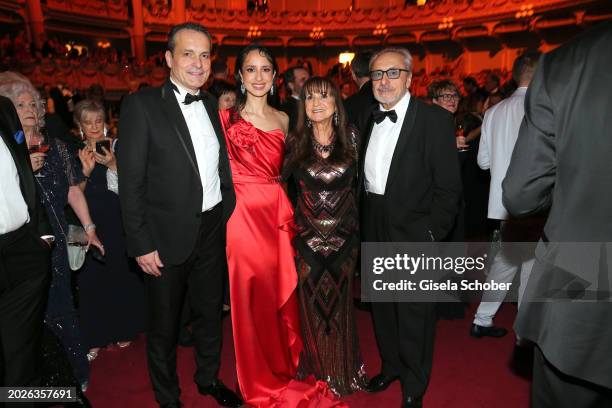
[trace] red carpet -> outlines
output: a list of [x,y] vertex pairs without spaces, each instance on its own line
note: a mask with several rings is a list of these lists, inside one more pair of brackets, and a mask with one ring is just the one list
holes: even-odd
[[[529,380],[514,374],[510,366],[514,342],[513,332],[501,339],[476,339],[469,337],[468,332],[474,312],[474,304],[467,311],[465,320],[440,321],[437,330],[433,371],[430,385],[423,404],[427,408],[520,408],[529,406]],[[128,407],[157,408],[147,375],[144,336],[141,336],[133,345],[126,349],[103,350],[92,364],[92,377],[87,394],[95,408],[119,408]],[[217,406],[212,398],[199,395],[192,378],[195,368],[192,349],[179,347],[178,356],[178,369],[182,391],[181,398],[186,408],[205,408]],[[370,408],[374,407],[399,408],[402,395],[397,381],[385,392],[374,394],[360,392],[345,399],[351,408]],[[363,356],[369,376],[377,374],[380,364],[369,313],[358,312],[358,322]],[[231,388],[235,386],[234,358],[230,322],[225,319],[225,334],[220,378]],[[516,306],[504,304],[496,319],[496,324],[510,328],[516,312]]]

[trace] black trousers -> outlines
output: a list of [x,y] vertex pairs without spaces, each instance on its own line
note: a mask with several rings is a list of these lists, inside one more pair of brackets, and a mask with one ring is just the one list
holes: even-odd
[[[382,362],[382,373],[388,376],[399,377],[402,385],[402,391],[405,396],[419,396],[424,394],[428,385],[432,367],[436,320],[436,312],[435,303],[398,302],[391,303],[371,302],[372,314],[377,343]],[[385,228],[386,223],[393,217],[385,212],[385,196],[369,194],[364,198],[361,225],[362,241],[371,242],[390,242],[391,240]]]
[[612,389],[605,388],[589,382],[564,374],[547,361],[540,349],[537,346],[534,351],[534,362],[532,386],[531,403],[531,408],[607,408],[612,407]]
[[0,236],[0,377],[2,386],[37,386],[39,382],[39,368],[41,356],[41,340],[46,302],[50,280],[50,247],[31,231],[27,225],[17,230]]
[[147,353],[149,374],[157,401],[160,405],[179,400],[180,392],[176,368],[176,351],[182,310],[187,296],[189,301],[192,331],[197,369],[194,378],[197,385],[206,386],[215,381],[219,369],[222,338],[223,273],[226,261],[225,246],[225,229],[221,205],[217,205],[212,210],[202,213],[201,224],[196,244],[191,254],[185,262],[179,265],[165,265],[160,270],[162,275],[158,277],[145,275],[145,287],[148,307],[147,326]]

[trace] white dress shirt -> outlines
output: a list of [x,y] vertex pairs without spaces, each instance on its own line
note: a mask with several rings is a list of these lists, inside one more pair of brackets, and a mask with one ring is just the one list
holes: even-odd
[[524,115],[524,103],[527,87],[519,87],[510,97],[500,102],[486,111],[481,129],[481,135],[477,160],[479,167],[485,170],[490,169],[491,174],[490,189],[488,205],[488,218],[502,220],[507,219],[509,215],[502,202],[502,182],[506,174]]
[[0,235],[8,233],[16,230],[28,222],[29,222],[29,215],[27,205],[24,199],[21,191],[18,171],[11,153],[4,140],[0,136]]
[[186,122],[194,149],[197,163],[200,174],[203,191],[203,195],[202,212],[206,211],[212,208],[219,203],[222,199],[220,187],[220,179],[218,170],[220,146],[213,127],[203,102],[195,101],[186,106],[183,102],[188,91],[177,83],[171,79],[172,83],[177,86],[178,92],[175,89],[174,93]]
[[397,120],[394,124],[387,116],[380,124],[374,124],[368,145],[365,157],[364,169],[365,177],[365,188],[368,192],[381,195],[384,195],[389,171],[394,151],[398,140],[405,116],[410,100],[410,93],[408,91],[392,109],[385,109],[380,105],[380,111],[396,110]]

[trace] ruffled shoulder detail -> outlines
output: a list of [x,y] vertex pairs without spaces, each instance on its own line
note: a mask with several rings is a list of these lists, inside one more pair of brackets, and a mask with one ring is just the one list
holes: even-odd
[[232,144],[238,147],[250,150],[255,143],[259,140],[259,131],[253,125],[242,118],[237,110],[233,109],[229,109],[222,112],[221,116],[228,139]]

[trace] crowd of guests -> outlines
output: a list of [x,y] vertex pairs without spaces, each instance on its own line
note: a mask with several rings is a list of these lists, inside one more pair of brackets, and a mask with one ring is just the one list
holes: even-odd
[[[59,65],[67,62],[82,66],[92,63],[102,66],[109,64],[120,64],[121,66],[134,65],[135,61],[127,52],[118,50],[112,47],[82,47],[73,43],[67,44],[56,37],[42,34],[40,41],[41,47],[36,47],[34,43],[28,40],[24,31],[20,31],[14,35],[6,34],[0,39],[0,65],[11,66],[30,63],[40,63],[44,61],[56,61]],[[147,63],[152,66],[163,66],[163,60],[158,52],[148,58]]]
[[[525,52],[513,63],[512,79],[503,83],[495,73],[488,73],[482,86],[470,75],[459,85],[449,78],[430,82],[425,99],[413,92],[412,55],[401,47],[358,54],[350,65],[354,85],[345,88],[330,78],[313,76],[307,65],[295,65],[283,73],[282,90],[278,89],[280,73],[270,50],[253,43],[238,54],[233,77],[223,59],[212,61],[210,35],[200,24],[184,23],[171,29],[164,59],[171,76],[161,87],[143,86],[123,98],[118,127],[110,136],[111,111],[105,103],[103,90],[94,86],[83,98],[50,88],[38,91],[25,76],[11,72],[0,73],[2,150],[1,187],[10,194],[7,216],[0,214],[0,254],[3,258],[2,326],[24,319],[24,323],[4,348],[5,385],[77,386],[79,404],[85,407],[90,363],[104,350],[126,348],[144,328],[147,336],[147,361],[152,387],[160,408],[182,407],[176,369],[176,348],[181,330],[188,325],[197,367],[194,379],[201,394],[212,396],[221,406],[345,407],[339,398],[356,391],[380,392],[399,379],[403,408],[422,407],[431,372],[437,317],[463,317],[462,306],[438,308],[432,303],[372,302],[371,311],[383,368],[368,379],[360,352],[355,322],[353,292],[361,242],[405,242],[460,241],[493,237],[494,241],[536,241],[542,237],[545,203],[532,191],[535,174],[526,171],[540,159],[518,128],[527,116],[523,131],[549,135],[557,130],[549,118],[539,123],[542,108],[524,105],[528,87],[538,71],[539,53]],[[536,344],[534,407],[567,406],[565,383],[576,389],[572,401],[589,401],[595,408],[609,403],[609,376],[585,375],[562,357],[546,352],[562,349],[529,325],[533,307],[520,307],[518,313],[523,335]],[[224,302],[230,308],[239,395],[218,380]],[[534,264],[532,251],[517,259],[500,250],[493,259],[489,280],[509,282],[521,270],[521,299]],[[469,333],[472,337],[504,336],[508,330],[492,325],[502,298],[485,293]],[[82,265],[73,265],[70,230],[81,227],[89,254]],[[548,139],[540,152],[552,165],[539,170],[549,179],[555,165]],[[32,300],[26,314],[16,296]],[[25,263],[21,250],[34,251],[37,255]],[[533,203],[521,203],[522,194],[534,194]],[[595,34],[610,37],[610,24]],[[552,305],[538,313],[560,313]],[[536,215],[517,222],[511,215]],[[42,338],[45,359],[37,358]],[[541,93],[531,97],[543,105]]]
[[[30,161],[39,198],[49,221],[54,241],[51,256],[51,280],[46,292],[40,294],[41,299],[47,299],[45,309],[44,356],[41,383],[48,386],[75,385],[80,392],[86,390],[89,382],[89,363],[96,358],[101,348],[126,347],[144,327],[144,294],[141,274],[126,256],[117,191],[111,192],[109,180],[117,170],[114,152],[117,143],[111,144],[106,131],[106,111],[103,104],[94,99],[84,99],[75,104],[69,127],[60,112],[68,113],[68,108],[56,109],[66,103],[64,98],[59,99],[55,112],[27,78],[19,74],[7,71],[0,73],[0,95],[9,99],[15,107],[29,153]],[[99,258],[87,257],[80,266],[70,263],[68,245],[79,245],[98,248]],[[75,225],[81,227],[86,238],[84,242],[75,242],[71,230]],[[70,130],[74,125],[80,137],[76,137]],[[95,143],[103,142],[101,150]],[[75,275],[72,269],[79,269]],[[86,399],[81,393],[79,398]]]

